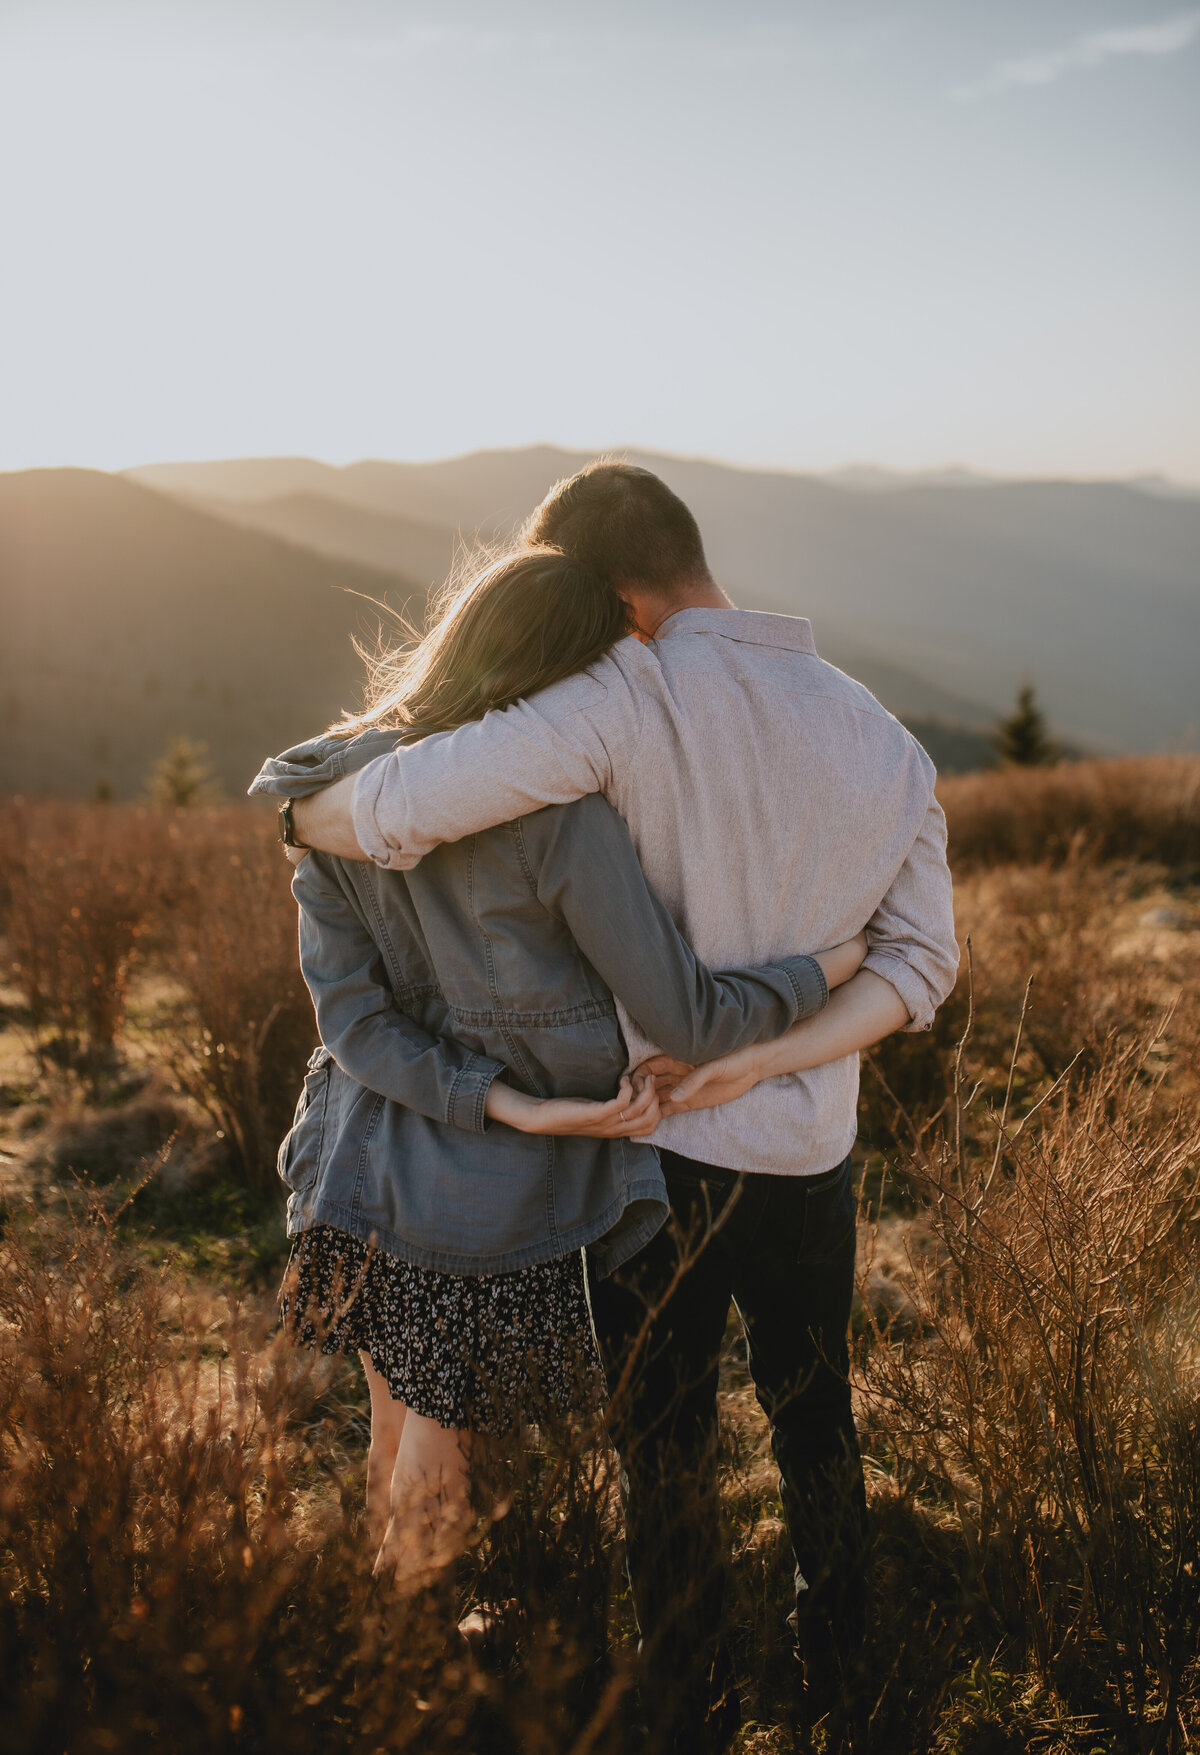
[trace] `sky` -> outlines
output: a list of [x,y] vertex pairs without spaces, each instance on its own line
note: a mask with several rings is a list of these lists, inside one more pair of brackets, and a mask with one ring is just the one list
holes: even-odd
[[318,0],[0,0],[0,469],[70,464],[115,468],[164,459],[306,453],[339,463],[366,456],[416,459],[546,441],[597,449],[628,444],[761,466],[820,470],[862,460],[908,470],[959,464],[1002,475],[1126,476],[1152,471],[1200,484],[1200,7],[1160,0]]

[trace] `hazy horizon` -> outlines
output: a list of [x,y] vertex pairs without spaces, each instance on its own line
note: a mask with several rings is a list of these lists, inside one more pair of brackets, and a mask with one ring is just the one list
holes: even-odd
[[1002,485],[1029,483],[1163,487],[1188,496],[1200,496],[1200,475],[1193,481],[1158,470],[1142,470],[1119,475],[1092,475],[1061,470],[999,472],[980,470],[959,458],[905,469],[878,458],[862,456],[818,466],[798,466],[725,457],[710,453],[670,451],[633,441],[612,445],[569,444],[555,439],[539,439],[509,446],[474,446],[437,456],[402,457],[352,453],[341,456],[303,452],[250,453],[224,456],[171,456],[141,457],[114,465],[67,462],[52,464],[33,463],[0,469],[0,474],[17,474],[29,469],[99,469],[104,473],[133,476],[160,466],[305,461],[340,470],[366,464],[439,465],[502,452],[559,451],[568,454],[586,453],[594,457],[660,456],[665,460],[712,465],[745,473],[841,479],[847,486],[874,477],[894,479],[898,483],[936,482],[944,485],[959,476],[965,484]]
[[183,459],[286,456],[428,460],[543,443],[605,451],[629,445],[754,468],[823,473],[862,462],[904,473],[960,467],[1001,478],[1120,479],[1150,475],[1200,484],[1200,7],[1142,0],[842,0],[750,0],[733,16],[714,0],[614,0],[603,12],[527,0],[6,0],[0,14],[0,199],[8,250],[0,294],[0,468],[73,465],[115,469]]

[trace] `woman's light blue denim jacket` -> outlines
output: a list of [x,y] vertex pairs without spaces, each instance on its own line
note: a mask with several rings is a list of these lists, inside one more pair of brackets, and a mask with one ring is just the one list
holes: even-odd
[[[452,1273],[495,1273],[554,1259],[588,1244],[599,1272],[609,1273],[653,1235],[668,1212],[665,1186],[654,1147],[639,1140],[528,1136],[484,1117],[486,1093],[497,1076],[530,1095],[611,1098],[628,1061],[612,993],[663,1051],[694,1064],[778,1034],[827,1003],[825,975],[812,957],[794,956],[767,967],[712,973],[695,957],[642,872],[625,823],[598,793],[438,848],[407,873],[309,852],[295,869],[292,887],[300,908],[300,963],[315,1006],[320,1041],[277,1163],[289,1190],[288,1233],[329,1224],[418,1265]],[[298,797],[317,790],[397,745],[399,734],[392,730],[310,740],[265,763],[250,793]]]

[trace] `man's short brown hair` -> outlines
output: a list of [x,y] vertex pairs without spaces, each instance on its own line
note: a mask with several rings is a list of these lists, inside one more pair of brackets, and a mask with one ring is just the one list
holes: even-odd
[[612,585],[630,584],[663,591],[708,572],[698,524],[687,506],[653,472],[624,462],[599,460],[556,484],[525,524],[521,535],[525,542],[558,547],[575,560],[600,571]]

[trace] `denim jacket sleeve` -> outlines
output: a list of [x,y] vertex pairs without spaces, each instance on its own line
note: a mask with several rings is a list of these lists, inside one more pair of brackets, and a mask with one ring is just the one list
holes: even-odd
[[669,912],[644,875],[625,822],[601,795],[595,793],[570,805],[543,810],[521,822],[539,900],[565,921],[581,950],[645,1034],[667,1053],[694,1064],[782,1034],[796,1021],[822,1011],[829,997],[822,967],[811,956],[792,956],[762,967],[711,972],[682,938]]
[[300,908],[300,957],[303,974],[314,1002],[321,1039],[343,1071],[366,1088],[433,1119],[479,1134],[487,1130],[484,1107],[490,1083],[506,1069],[502,1064],[446,1038],[429,1035],[399,1009],[381,956],[350,894],[339,880],[336,863],[323,855],[310,852],[295,870],[292,887]]

